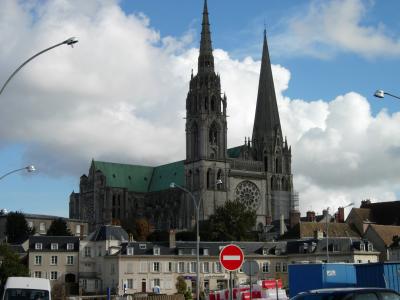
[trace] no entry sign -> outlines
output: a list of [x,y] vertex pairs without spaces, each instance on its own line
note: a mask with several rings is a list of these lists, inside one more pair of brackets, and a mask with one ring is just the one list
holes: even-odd
[[237,246],[233,244],[232,244],[225,246],[221,251],[219,257],[220,262],[222,266],[226,269],[230,271],[232,271],[236,270],[240,268],[242,264],[244,259],[244,255],[241,249]]

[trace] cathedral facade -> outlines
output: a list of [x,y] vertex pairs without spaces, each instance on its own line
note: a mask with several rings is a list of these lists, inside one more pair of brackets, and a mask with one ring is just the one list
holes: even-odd
[[220,77],[215,71],[207,2],[204,5],[197,75],[191,75],[186,102],[186,156],[184,160],[154,167],[97,161],[92,161],[88,174],[80,177],[80,193],[73,192],[70,197],[70,218],[81,219],[89,222],[93,228],[99,225],[128,220],[133,218],[144,217],[157,229],[181,229],[190,228],[194,223],[195,212],[190,195],[178,188],[170,188],[172,181],[188,190],[200,204],[200,219],[205,220],[227,201],[238,200],[257,212],[257,229],[261,230],[274,221],[282,219],[289,219],[291,212],[296,210],[297,206],[293,185],[291,169],[291,149],[282,133],[273,79],[266,35],[264,30],[262,58],[257,100],[252,137],[245,140],[244,144],[227,149],[227,115],[228,99],[221,91]]

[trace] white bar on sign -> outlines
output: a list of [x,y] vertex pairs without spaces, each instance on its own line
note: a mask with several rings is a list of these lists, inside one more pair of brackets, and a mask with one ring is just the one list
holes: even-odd
[[240,260],[240,255],[223,255],[223,260]]

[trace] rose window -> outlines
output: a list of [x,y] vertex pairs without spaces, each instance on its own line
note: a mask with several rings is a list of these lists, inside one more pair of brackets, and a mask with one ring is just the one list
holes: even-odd
[[244,204],[245,204],[248,209],[257,210],[260,204],[260,192],[256,185],[253,183],[249,181],[244,181],[240,183],[239,183],[236,189],[235,195],[237,200]]

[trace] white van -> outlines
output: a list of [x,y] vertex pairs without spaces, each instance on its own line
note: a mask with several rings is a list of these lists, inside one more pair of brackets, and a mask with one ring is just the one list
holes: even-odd
[[3,300],[51,300],[51,292],[50,281],[47,279],[27,277],[9,277],[4,287]]

